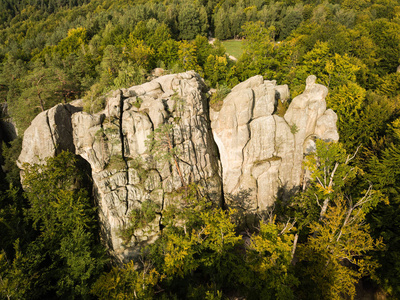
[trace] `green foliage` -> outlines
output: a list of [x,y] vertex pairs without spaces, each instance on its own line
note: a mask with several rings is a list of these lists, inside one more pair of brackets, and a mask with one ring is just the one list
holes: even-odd
[[342,191],[345,185],[353,181],[361,170],[358,167],[350,165],[351,157],[346,151],[342,145],[338,143],[330,143],[320,140],[316,140],[316,153],[310,155],[306,158],[305,166],[311,173],[311,179],[320,194],[328,196],[331,194]]
[[230,28],[230,21],[226,11],[225,12],[225,8],[221,7],[214,15],[215,21],[214,20],[215,31],[215,37],[221,40],[224,40],[232,36],[232,34]]
[[66,58],[69,55],[78,51],[87,41],[87,29],[80,27],[74,28],[69,30],[66,38],[62,39],[56,46],[48,46],[43,49],[40,53],[35,56],[36,59],[44,58],[48,55],[58,55],[62,58]]
[[213,110],[218,111],[222,108],[223,101],[228,94],[229,94],[231,90],[225,85],[217,85],[217,88],[215,92],[211,95],[210,102],[209,101],[210,106]]
[[[112,86],[114,80],[118,75],[118,73],[122,59],[119,49],[112,45],[109,45],[105,48],[103,57],[101,62],[99,66],[100,70],[100,82],[104,87],[108,87]],[[103,87],[103,94],[106,90]]]
[[[229,251],[239,242],[240,238],[234,235],[234,225],[226,216],[225,212],[219,209],[211,211],[199,212],[196,217],[199,218],[200,228],[187,228],[183,235],[173,232],[167,234],[166,238],[167,240],[164,246],[164,271],[167,276],[178,276],[183,277],[201,266],[207,269],[210,276],[214,270],[217,272],[218,279],[222,280],[221,271],[226,273],[226,269],[222,270],[222,264],[230,262],[224,260],[225,256],[229,255]],[[199,260],[196,259],[197,253],[206,252]]]
[[1,154],[3,158],[2,167],[6,175],[5,178],[7,185],[4,189],[5,190],[8,186],[10,183],[14,186],[20,186],[20,169],[17,167],[16,162],[21,151],[22,147],[22,138],[18,137],[7,145],[4,141],[2,144],[2,149]]
[[225,82],[228,70],[228,64],[227,60],[225,56],[221,57],[210,54],[207,59],[206,63],[204,65],[204,73],[210,82],[211,86],[215,86],[220,83],[224,83]]
[[369,226],[365,222],[367,213],[371,212],[383,198],[381,192],[373,190],[371,186],[364,189],[354,187],[358,174],[362,174],[361,170],[349,164],[355,157],[349,156],[340,144],[328,143],[318,140],[316,142],[317,149],[315,154],[308,157],[305,166],[309,171],[311,180],[306,190],[296,196],[295,201],[285,209],[293,209],[291,216],[298,220],[298,228],[299,242],[295,254],[297,261],[295,269],[296,275],[300,280],[298,288],[300,298],[319,299],[342,299],[343,295],[354,298],[355,294],[355,285],[362,276],[374,276],[375,269],[379,266],[375,258],[371,257],[370,252],[383,250],[382,238],[374,239],[371,235]]
[[[294,233],[289,227],[277,223],[273,220],[260,223],[260,227],[250,237],[250,243],[246,246],[236,231],[235,210],[224,211],[201,195],[201,188],[193,183],[185,189],[170,196],[175,200],[162,210],[162,229],[157,240],[143,251],[136,264],[131,263],[115,269],[99,278],[92,291],[101,298],[118,297],[122,299],[135,298],[151,298],[158,294],[160,298],[221,299],[232,292],[249,298],[286,299],[294,298],[292,289],[298,284],[293,274],[291,264]],[[152,203],[142,204],[143,210],[134,211],[135,218],[132,218],[132,226],[147,226],[155,215]]]
[[173,143],[173,134],[174,124],[160,124],[160,126],[154,130],[148,138],[147,142],[148,148],[156,161],[171,161],[174,157],[178,155],[178,150]]
[[171,39],[164,41],[161,45],[158,50],[160,59],[168,66],[170,66],[175,63],[178,59],[178,54],[179,44],[178,42]]
[[140,229],[145,232],[150,234],[154,232],[158,226],[158,224],[155,226],[150,226],[156,218],[158,212],[160,214],[161,207],[152,201],[151,200],[147,200],[142,203],[140,207],[133,209],[130,213],[130,220],[129,225],[121,230],[121,236],[124,240],[126,244],[134,237],[137,230]]
[[295,299],[293,288],[298,282],[291,270],[292,252],[294,235],[290,233],[290,229],[282,228],[275,221],[271,221],[266,223],[260,223],[260,230],[258,234],[251,237],[251,241],[246,258],[246,267],[252,271],[251,276],[247,277],[244,276],[241,278],[247,286],[254,286],[256,290],[261,291],[261,295],[263,295],[263,299]]
[[91,88],[86,94],[84,98],[83,99],[83,109],[85,112],[93,114],[99,112],[105,108],[106,106],[106,98],[102,95],[101,94],[103,90],[103,88],[100,84],[96,84],[91,87]]
[[398,215],[400,207],[399,188],[399,184],[400,176],[398,166],[400,156],[399,147],[399,121],[398,119],[391,124],[391,134],[393,138],[392,142],[383,151],[380,158],[374,154],[368,164],[368,172],[366,175],[367,179],[373,182],[375,188],[380,190],[389,199],[389,203],[381,204],[373,211],[369,214],[367,219],[371,225],[372,232],[375,237],[383,237],[383,241],[387,246],[387,250],[376,253],[381,266],[377,271],[378,275],[377,277],[378,281],[392,297],[396,298],[400,295],[399,282],[399,278],[396,274],[400,268],[398,257],[399,241],[398,228],[399,220]]
[[195,44],[186,41],[182,41],[179,45],[178,55],[180,64],[185,71],[194,70],[198,72],[200,68],[197,64],[197,58],[196,53],[197,49]]
[[[212,244],[192,243],[190,234],[198,232],[206,223],[193,209],[186,224],[186,234],[178,220],[171,228],[176,237],[173,244],[181,252],[185,244],[194,254],[188,256],[190,273],[185,271],[183,277],[162,278],[163,263],[157,264],[157,273],[148,277],[150,268],[128,266],[121,282],[116,268],[115,275],[103,279],[107,292],[98,285],[96,295],[103,298],[123,297],[123,293],[108,293],[113,289],[105,284],[108,280],[123,290],[119,283],[129,287],[128,298],[140,297],[223,298],[230,291],[251,298],[273,297],[290,298],[295,290],[297,298],[335,298],[340,292],[352,296],[353,284],[360,275],[354,261],[337,259],[337,255],[345,255],[339,247],[364,259],[365,255],[343,243],[372,246],[367,226],[361,226],[366,210],[374,237],[383,236],[388,251],[373,252],[382,266],[378,270],[379,282],[393,298],[399,296],[398,235],[398,141],[397,133],[399,78],[396,69],[399,63],[399,1],[336,1],[332,2],[260,1],[137,1],[133,4],[123,0],[87,1],[22,1],[0,1],[0,97],[8,106],[10,114],[21,133],[38,113],[56,104],[85,96],[85,110],[92,113],[104,109],[104,94],[110,90],[143,83],[156,65],[168,68],[167,73],[195,70],[218,89],[209,102],[215,108],[235,84],[252,76],[261,74],[267,79],[276,79],[279,84],[290,84],[292,98],[302,92],[307,75],[316,74],[319,82],[329,87],[328,104],[338,115],[338,128],[343,146],[322,147],[317,141],[319,159],[309,157],[308,167],[312,170],[312,182],[291,207],[297,217],[301,260],[295,267],[300,285],[293,279],[291,270],[284,272],[291,238],[277,234],[274,226],[281,228],[280,222],[260,225],[260,232],[268,231],[268,238],[260,243],[278,254],[278,264],[269,268],[248,270],[242,266],[249,251],[236,243],[226,265],[220,264]],[[18,170],[14,164],[19,151],[16,144],[4,151],[6,176],[0,195],[1,259],[2,297],[25,298],[85,297],[97,271],[90,271],[90,257],[78,249],[93,249],[93,231],[85,231],[93,226],[93,214],[88,226],[72,226],[71,218],[58,219],[50,214],[50,207],[62,216],[75,216],[78,222],[84,223],[79,216],[91,212],[86,205],[87,196],[45,183],[42,190],[49,190],[48,197],[39,189],[36,203],[31,192],[28,202],[18,190]],[[370,207],[364,205],[353,231],[345,227],[338,243],[329,242],[325,237],[337,238],[338,228],[351,207],[366,195],[371,181],[375,190],[368,199],[376,198],[380,192],[389,199],[390,205],[382,203],[372,210],[374,200],[368,201]],[[210,34],[220,39],[243,38],[243,54],[236,63],[226,59],[224,47],[217,39],[211,46],[206,37]],[[168,146],[168,137],[173,139],[172,128],[156,133],[155,139],[164,150],[157,158],[179,166],[176,146]],[[268,244],[268,239],[276,240],[276,235],[282,239],[278,250]],[[344,149],[353,154],[359,148],[359,154],[347,164]],[[206,253],[213,257],[208,266],[201,259]],[[190,197],[190,188],[186,187],[179,199]],[[144,214],[141,226],[150,221],[152,214]],[[41,218],[39,198],[47,204]],[[271,278],[274,283],[268,286],[258,278]],[[268,261],[269,253],[253,261]],[[219,270],[219,275],[212,275],[210,265]],[[278,104],[278,114],[283,116],[285,109]],[[244,281],[243,277],[254,278],[253,284]],[[376,266],[366,258],[364,266]],[[327,198],[327,205],[321,219],[321,211]],[[210,241],[217,236],[212,233],[205,239]],[[214,211],[217,220],[225,218]],[[48,180],[38,173],[37,180]],[[85,283],[78,284],[81,273]],[[321,272],[319,278],[313,277],[315,272]],[[282,291],[271,285],[278,285],[279,280]],[[166,292],[159,292],[158,283]]]
[[283,102],[279,100],[278,99],[278,104],[275,112],[273,113],[275,113],[279,116],[283,118],[289,106],[289,102],[287,101]]
[[123,155],[112,155],[109,160],[106,166],[107,169],[110,170],[123,170],[127,168],[126,162],[122,156]]
[[[102,269],[105,262],[104,255],[100,246],[96,244],[96,222],[91,202],[86,190],[78,187],[83,182],[76,165],[76,161],[72,154],[67,152],[63,152],[57,157],[46,160],[46,165],[25,165],[24,180],[29,207],[26,211],[26,215],[36,232],[35,240],[25,245],[22,252],[16,245],[16,255],[10,266],[15,274],[20,274],[20,278],[12,277],[7,280],[18,280],[23,283],[19,291],[24,297],[28,296],[32,299],[40,299],[44,297],[88,297],[91,284]],[[37,276],[38,272],[42,276]]]
[[139,40],[135,38],[133,34],[130,34],[128,41],[123,45],[123,53],[127,58],[128,60],[133,62],[133,64],[137,67],[146,69],[150,68],[154,66],[153,59],[155,52],[151,47],[147,46],[143,40]]
[[[198,34],[194,40],[193,41],[194,46],[195,44],[197,60],[198,64],[202,66],[206,63],[208,56],[213,54],[217,55],[218,50],[218,45],[213,45],[209,43],[209,41],[206,37],[199,35]],[[223,56],[225,52],[224,48],[221,54],[218,55]]]
[[101,276],[93,287],[92,293],[100,299],[154,299],[155,294],[152,288],[163,278],[155,269],[150,266],[145,264],[143,270],[137,271],[134,264],[132,261],[119,268],[115,267],[108,273]]
[[183,40],[191,40],[195,38],[198,34],[203,35],[207,34],[208,25],[207,18],[207,14],[205,8],[198,2],[186,1],[182,1],[179,7],[178,16],[178,26],[180,33],[179,38]]
[[353,204],[340,195],[334,199],[333,206],[329,207],[324,217],[321,221],[315,221],[310,224],[310,233],[307,243],[300,245],[297,252],[299,259],[299,270],[302,278],[306,278],[302,284],[307,292],[307,296],[314,295],[309,298],[342,299],[343,295],[346,295],[353,300],[356,292],[355,285],[361,277],[373,274],[374,270],[378,265],[368,254],[368,251],[375,251],[383,248],[382,239],[374,240],[369,233],[369,226],[364,224],[365,216],[362,206],[365,204],[364,199],[360,199],[357,203]]
[[395,111],[396,104],[386,97],[381,96],[367,91],[358,85],[351,82],[332,91],[332,95],[327,96],[327,105],[337,112],[338,118],[338,131],[342,142],[349,151],[355,151],[359,146],[370,147],[372,141],[376,141],[383,136],[387,127],[385,124],[392,118]]
[[295,135],[299,130],[299,129],[296,124],[292,124],[290,127],[290,130],[293,135]]
[[270,36],[269,31],[265,28],[264,23],[260,22],[250,22],[243,26],[243,33],[246,38],[243,44],[244,51],[237,64],[237,69],[240,75],[240,79],[244,80],[252,76],[260,74],[266,77],[269,77],[275,64],[274,56],[275,52],[274,48],[274,44]]
[[26,287],[24,285],[28,283],[26,277],[23,272],[19,267],[18,262],[20,258],[21,254],[19,250],[19,244],[18,239],[15,244],[16,255],[15,259],[11,262],[7,257],[6,253],[3,250],[0,254],[0,271],[1,277],[0,290],[0,294],[4,299],[21,298],[19,299],[26,297],[25,290]]
[[28,229],[30,225],[25,219],[23,213],[24,209],[26,209],[26,202],[25,202],[20,189],[10,184],[9,187],[0,193],[0,228],[2,232],[0,239],[1,251],[4,252],[2,259],[6,260],[8,265],[16,254],[14,249],[20,238],[22,243],[30,239],[30,233]]

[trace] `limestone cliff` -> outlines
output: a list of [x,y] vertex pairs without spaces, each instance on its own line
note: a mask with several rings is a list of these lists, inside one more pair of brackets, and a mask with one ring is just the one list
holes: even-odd
[[[72,151],[90,163],[96,198],[99,205],[99,215],[105,239],[116,257],[124,261],[134,254],[137,244],[151,241],[157,231],[163,208],[176,199],[173,192],[192,182],[198,182],[206,194],[215,201],[221,201],[223,193],[228,204],[232,197],[246,193],[253,209],[264,209],[273,203],[279,190],[293,190],[302,183],[302,161],[305,153],[313,150],[315,138],[337,140],[336,115],[332,110],[326,110],[325,98],[328,88],[315,83],[315,76],[307,78],[307,87],[303,94],[293,99],[283,118],[276,114],[277,101],[284,101],[289,98],[288,86],[277,86],[274,81],[264,81],[261,76],[256,76],[236,86],[225,99],[220,112],[208,111],[208,90],[202,79],[194,71],[178,74],[163,76],[143,85],[115,91],[108,96],[104,111],[94,114],[83,112],[78,102],[65,105],[60,104],[38,115],[24,134],[23,149],[19,158],[19,166],[23,168],[23,163],[36,163],[49,156],[53,156],[62,150]],[[141,207],[144,202],[154,203],[160,212],[152,227],[136,231],[130,240],[122,239],[120,232],[127,226],[132,211]]]

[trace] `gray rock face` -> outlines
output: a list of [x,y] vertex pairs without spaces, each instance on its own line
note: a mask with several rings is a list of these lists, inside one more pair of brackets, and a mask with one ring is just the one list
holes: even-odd
[[212,111],[212,128],[215,140],[219,149],[223,172],[223,190],[228,199],[236,199],[240,195],[249,199],[253,209],[263,210],[273,204],[279,192],[288,192],[299,186],[304,176],[302,169],[302,162],[305,154],[315,149],[315,138],[337,141],[339,137],[336,128],[336,114],[331,110],[326,110],[325,98],[328,92],[326,87],[315,83],[315,76],[308,76],[305,92],[294,98],[283,118],[274,114],[277,104],[277,98],[282,95],[285,101],[289,94],[287,86],[277,86],[274,81],[264,81],[261,76],[255,76],[233,88],[231,92],[224,100],[223,106],[218,113]]
[[[122,261],[135,254],[136,244],[152,241],[159,229],[160,214],[148,228],[137,229],[132,238],[122,238],[122,232],[129,226],[132,210],[140,209],[144,203],[152,203],[160,213],[171,201],[175,201],[173,192],[192,182],[199,182],[207,194],[216,201],[220,201],[221,191],[220,166],[217,153],[217,148],[212,138],[206,95],[207,89],[202,79],[194,71],[185,73],[164,76],[142,85],[116,91],[108,98],[106,108],[101,112],[93,115],[80,111],[71,114],[67,106],[61,104],[37,116],[25,133],[24,138],[23,150],[19,159],[21,168],[23,162],[36,163],[47,157],[56,155],[60,150],[69,150],[76,153],[90,163],[95,192],[99,207],[99,215],[105,239],[116,257]],[[158,141],[158,149],[150,149],[154,140]],[[175,155],[171,157],[172,150]]]
[[[199,182],[208,189],[210,195],[216,198],[220,197],[220,183],[218,157],[209,126],[207,104],[205,96],[206,88],[201,78],[194,71],[181,74],[164,76],[145,84],[118,91],[108,100],[106,109],[100,114],[92,115],[82,112],[72,115],[73,136],[76,152],[91,164],[100,210],[100,218],[117,255],[122,258],[128,258],[136,243],[150,241],[158,230],[159,219],[155,220],[153,227],[135,233],[136,239],[125,241],[121,238],[119,232],[128,226],[131,209],[140,209],[142,202],[151,201],[157,205],[159,211],[167,205],[172,192],[193,181]],[[165,140],[161,145],[164,149],[155,149],[157,153],[165,156],[172,150],[178,154],[174,159],[154,159],[150,150],[151,134],[158,129],[159,133],[152,136],[159,142]],[[148,235],[145,231],[152,232]]]
[[[99,215],[105,240],[116,258],[124,261],[135,255],[136,245],[153,241],[161,223],[162,210],[170,204],[178,202],[175,192],[191,182],[198,182],[206,194],[215,201],[221,201],[222,186],[226,203],[231,204],[230,199],[247,197],[250,202],[250,209],[262,210],[274,203],[277,193],[281,190],[290,190],[300,185],[303,178],[302,163],[305,154],[315,149],[315,138],[338,140],[336,125],[337,115],[331,110],[326,110],[325,98],[328,88],[315,83],[315,76],[309,76],[304,93],[293,99],[284,117],[275,114],[278,101],[286,101],[290,96],[288,86],[278,86],[275,81],[264,81],[262,76],[256,76],[236,86],[225,99],[220,112],[208,111],[207,88],[201,78],[194,71],[178,74],[166,75],[142,85],[116,91],[108,97],[105,109],[98,114],[89,114],[78,108],[79,101],[72,105],[58,105],[38,115],[25,133],[19,165],[23,169],[23,163],[39,163],[45,158],[56,155],[62,150],[70,150],[85,159],[91,166],[96,199],[99,205]],[[150,203],[160,212],[149,227],[134,230],[133,237],[121,234],[131,223],[132,212]]]
[[71,117],[74,113],[83,110],[80,108],[69,104],[65,105],[59,104],[54,107],[46,111],[40,113],[32,122],[29,128],[25,131],[22,146],[22,150],[17,163],[20,168],[23,168],[22,163],[28,163],[30,164],[39,163],[47,157],[52,157],[64,150],[75,152],[75,148],[73,143]]

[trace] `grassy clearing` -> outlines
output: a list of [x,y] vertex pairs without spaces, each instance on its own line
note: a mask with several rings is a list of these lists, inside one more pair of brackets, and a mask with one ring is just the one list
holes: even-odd
[[229,55],[233,56],[238,59],[241,55],[243,52],[242,45],[242,41],[240,40],[225,40],[227,41],[222,41],[222,43],[226,49],[226,51]]

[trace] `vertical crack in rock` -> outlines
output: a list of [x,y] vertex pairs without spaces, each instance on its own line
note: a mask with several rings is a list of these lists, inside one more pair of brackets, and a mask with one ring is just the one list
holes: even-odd
[[[229,100],[224,102],[218,114],[212,112],[212,127],[214,131],[214,138],[218,143],[222,167],[224,171],[223,184],[225,191],[233,195],[238,194],[244,189],[257,189],[252,200],[254,206],[264,204],[255,202],[264,199],[272,199],[277,196],[276,188],[297,188],[299,183],[299,174],[298,170],[303,160],[303,143],[306,138],[303,133],[313,134],[322,139],[328,135],[328,129],[332,131],[333,140],[337,140],[336,127],[336,119],[332,117],[328,124],[318,130],[316,129],[317,116],[323,115],[326,110],[325,98],[327,93],[326,87],[318,84],[311,85],[315,80],[314,75],[307,79],[308,86],[304,92],[293,99],[283,118],[275,116],[273,121],[269,119],[276,109],[276,99],[275,95],[269,94],[259,86],[262,84],[260,76],[254,76],[234,87],[228,96]],[[252,168],[260,153],[262,153],[262,162],[270,160],[274,169],[263,175],[262,180],[256,182],[246,177],[248,170]],[[268,110],[266,112],[257,110],[261,103],[255,102],[266,97]],[[274,85],[274,90],[289,95],[289,90],[283,86]],[[251,106],[248,102],[251,97],[249,89],[253,92],[253,108],[251,113],[246,111]],[[253,119],[258,116],[267,118],[259,119],[260,127],[252,126]],[[265,170],[266,166],[260,166],[256,173],[261,173]],[[298,134],[294,124],[300,127]],[[251,131],[245,133],[247,125]],[[240,139],[241,143],[230,143]],[[226,149],[225,145],[229,145],[230,149]],[[241,125],[237,122],[240,117]],[[250,120],[245,125],[245,120]],[[268,141],[268,146],[263,142]],[[240,181],[236,182],[239,175]],[[272,124],[268,128],[266,124]],[[237,155],[230,155],[237,152]],[[274,104],[273,110],[271,104]]]
[[49,129],[52,142],[52,143],[54,147],[54,153],[56,152],[57,146],[56,148],[56,143],[54,139],[54,134],[51,127],[49,117],[49,112],[47,109],[45,116],[46,114],[46,122]]
[[[252,104],[250,110],[250,114],[248,122],[246,124],[248,132],[248,139],[242,149],[242,159],[241,174],[238,181],[237,185],[238,186],[234,188],[240,188],[240,183],[243,176],[243,172],[245,163],[245,151],[247,147],[251,140],[251,128],[250,123],[252,122],[254,113],[253,111],[255,106],[256,96],[255,98],[255,93],[253,89],[251,89],[252,95]],[[235,105],[235,111],[236,109],[236,103]]]
[[[279,146],[276,145],[278,144],[277,137],[277,133],[278,127],[276,118],[278,117],[274,116],[273,115],[274,125],[275,123],[274,134],[274,154],[272,154],[278,157],[279,157]],[[280,177],[280,171],[282,163],[282,157],[280,161],[281,162],[277,170],[277,180],[279,181],[280,185],[281,187],[282,185],[282,181]],[[278,188],[279,190],[279,187]]]
[[[116,124],[110,125],[110,140],[101,145],[95,142],[97,132],[104,126],[98,119],[102,113],[91,115],[81,112],[65,114],[63,110],[44,112],[36,117],[24,134],[24,139],[20,156],[18,160],[20,169],[23,163],[36,163],[40,159],[55,156],[58,145],[68,146],[71,141],[64,136],[71,133],[63,129],[71,118],[73,129],[73,143],[77,152],[91,164],[96,196],[100,207],[99,212],[106,242],[119,261],[129,260],[137,251],[134,245],[124,245],[119,236],[120,224],[126,221],[130,210],[136,204],[148,199],[155,197],[161,207],[159,226],[162,230],[162,211],[173,199],[166,191],[180,188],[179,183],[171,179],[173,164],[159,164],[155,166],[161,177],[155,193],[151,195],[152,190],[144,190],[138,177],[140,171],[148,171],[149,166],[138,164],[138,173],[131,169],[132,173],[130,178],[129,166],[137,161],[128,161],[132,157],[140,160],[150,158],[144,149],[143,141],[161,120],[157,105],[161,96],[169,104],[173,104],[173,94],[191,98],[185,111],[177,111],[175,117],[180,117],[181,126],[188,126],[182,140],[190,152],[179,161],[185,169],[195,173],[196,179],[203,177],[211,182],[204,191],[224,206],[224,194],[239,195],[240,191],[256,189],[251,195],[251,207],[264,205],[257,196],[273,198],[275,191],[264,187],[278,181],[291,188],[298,182],[296,170],[302,160],[299,154],[302,149],[303,137],[298,134],[290,133],[290,125],[294,122],[300,127],[305,127],[306,119],[314,117],[306,108],[315,102],[320,115],[325,105],[326,87],[316,84],[301,95],[293,99],[283,120],[274,117],[276,132],[272,133],[272,120],[270,129],[262,127],[262,131],[252,131],[253,118],[260,116],[266,117],[274,113],[269,111],[258,114],[256,100],[266,96],[264,90],[258,87],[262,84],[262,76],[253,77],[233,88],[229,100],[224,102],[220,112],[210,116],[207,101],[199,105],[201,88],[202,80],[192,71],[182,74],[163,76],[152,82],[130,88],[128,93],[123,94],[122,90],[118,91],[108,100],[113,102],[113,108],[121,110],[112,114]],[[270,139],[276,144],[266,147],[275,153],[286,164],[277,171],[265,176],[259,182],[247,177],[241,180],[251,169],[259,153],[263,153],[265,162],[271,157],[264,157],[266,149],[260,149],[264,142]],[[334,136],[333,140],[337,140],[336,119],[333,112],[318,131],[311,125],[307,134],[314,133],[317,137],[322,138]],[[106,163],[112,155],[118,154],[118,159],[121,150],[121,164],[114,170],[106,169]],[[133,105],[128,101],[134,101],[132,94],[140,95],[147,106],[142,108]],[[135,133],[140,139],[141,147],[135,149]],[[111,176],[116,193],[104,178]],[[153,237],[149,238],[143,236],[142,245],[154,241]],[[290,145],[285,144],[281,146],[280,138],[290,140]],[[138,117],[138,124],[130,122],[133,116]],[[267,117],[258,122],[268,121]],[[241,122],[239,131],[237,121]],[[159,85],[164,94],[160,94]],[[161,118],[165,123],[165,114]],[[170,113],[175,113],[170,106]],[[114,152],[113,144],[117,147]],[[186,164],[190,164],[191,171]],[[210,127],[210,118],[213,123]],[[108,115],[112,119],[109,110]]]
[[129,208],[129,190],[127,189],[127,185],[129,185],[129,168],[127,160],[125,156],[125,140],[123,130],[123,119],[124,105],[124,101],[126,98],[123,94],[123,90],[119,90],[120,93],[119,98],[120,96],[120,101],[119,122],[119,132],[121,144],[121,155],[123,160],[125,164],[125,174],[127,182],[127,183],[124,188],[125,188],[126,193],[125,200],[125,215],[127,215]]
[[122,158],[125,162],[126,166],[126,168],[128,168],[127,159],[126,161],[125,152],[125,144],[123,130],[123,120],[124,104],[125,96],[124,98],[123,92],[124,91],[120,90],[120,102],[119,121],[119,132],[121,144],[121,150]]

